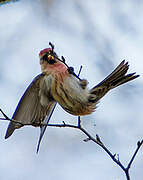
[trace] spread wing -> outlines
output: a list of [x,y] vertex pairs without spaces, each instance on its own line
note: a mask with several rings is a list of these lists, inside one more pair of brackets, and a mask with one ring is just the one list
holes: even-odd
[[[10,136],[11,136],[15,129],[22,127],[23,125],[22,124],[26,124],[30,124],[34,126],[40,126],[40,123],[46,118],[51,114],[53,107],[54,109],[55,101],[53,100],[49,100],[46,106],[42,106],[40,102],[40,98],[41,87],[42,89],[44,85],[45,87],[44,80],[44,74],[39,74],[39,75],[35,77],[35,78],[32,82],[28,87],[25,92],[21,98],[13,115],[11,118],[21,123],[19,123],[11,122],[10,122],[6,133],[5,138],[7,138]],[[42,126],[41,128],[43,128]]]

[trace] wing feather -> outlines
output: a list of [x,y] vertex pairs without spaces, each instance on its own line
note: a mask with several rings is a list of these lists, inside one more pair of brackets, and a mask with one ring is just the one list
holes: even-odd
[[8,128],[6,132],[5,138],[7,138],[10,136],[11,136],[15,129],[22,127],[22,126],[24,126],[19,123],[26,124],[30,124],[34,126],[40,126],[40,124],[50,112],[49,113],[49,108],[51,112],[52,110],[53,104],[55,104],[55,101],[53,100],[49,101],[49,103],[45,106],[43,107],[40,102],[40,91],[44,83],[44,74],[39,74],[39,75],[35,77],[31,84],[30,84],[21,98],[13,115],[12,118],[13,119],[21,123],[10,122]]
[[[56,103],[53,103],[50,108],[49,112],[50,112],[45,118],[43,122],[44,124],[48,124],[51,117],[53,113],[56,106]],[[40,135],[37,147],[37,153],[38,153],[41,141],[47,127],[48,126],[41,126],[40,129]]]

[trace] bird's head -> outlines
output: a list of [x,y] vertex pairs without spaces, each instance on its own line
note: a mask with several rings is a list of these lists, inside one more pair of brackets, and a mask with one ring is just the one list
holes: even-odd
[[57,54],[54,52],[52,48],[48,48],[41,50],[39,54],[40,60],[40,64],[44,62],[44,61],[48,63],[48,64],[52,64],[56,63],[56,58],[58,58]]
[[67,65],[66,67],[62,60],[59,59],[57,55],[54,51],[54,46],[50,44],[51,46],[51,48],[46,48],[40,51],[39,55],[40,59],[40,63],[42,72],[44,73],[48,72],[46,73],[51,73],[57,71],[63,71],[67,70]]
[[50,48],[46,48],[40,51],[39,55],[40,59],[40,63],[42,72],[48,74],[55,73],[60,72],[66,74],[66,75],[71,74],[77,78],[77,79],[81,80],[78,75],[75,74],[74,71],[73,67],[70,67],[66,64],[65,59],[62,55],[61,58],[61,60],[54,51],[54,46],[50,41],[49,44],[52,47]]

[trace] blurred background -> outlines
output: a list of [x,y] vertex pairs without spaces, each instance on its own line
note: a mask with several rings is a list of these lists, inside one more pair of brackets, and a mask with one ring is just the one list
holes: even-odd
[[[85,1],[79,0],[21,0],[16,2],[0,5],[0,106],[7,115],[11,117],[20,98],[29,84],[36,75],[40,73],[39,59],[38,55],[40,50],[47,47],[50,40],[55,46],[55,50],[59,56],[63,55],[67,59],[67,63],[75,68],[75,72],[79,71],[80,65],[84,65],[81,74],[81,78],[88,78],[90,88],[102,80],[124,59],[130,63],[130,72],[137,72],[141,77],[108,93],[100,102],[96,111],[91,115],[82,117],[82,125],[86,129],[95,137],[97,133],[106,146],[114,153],[119,154],[120,160],[125,165],[128,163],[136,147],[137,141],[143,139],[143,113],[142,109],[143,105],[143,62],[142,58],[143,54],[143,0],[132,1],[128,0],[124,1],[104,0],[100,1],[96,0]],[[87,137],[77,130],[65,128],[56,128],[48,127],[40,147],[40,151],[38,155],[36,153],[36,148],[40,132],[39,128],[27,126],[15,131],[15,133],[9,139],[5,140],[4,136],[9,122],[0,121],[0,179],[13,180],[38,179],[67,180],[87,180],[85,179],[93,180],[97,179],[108,180],[124,180],[125,176],[121,169],[114,163],[102,149],[92,142],[82,142]],[[77,124],[77,118],[63,111],[58,105],[51,119],[51,123],[62,123],[62,121],[73,124]],[[139,152],[130,171],[132,179],[140,180],[143,175],[143,147]]]

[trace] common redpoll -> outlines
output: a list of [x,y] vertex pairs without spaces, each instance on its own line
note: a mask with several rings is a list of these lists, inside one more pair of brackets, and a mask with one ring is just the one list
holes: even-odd
[[34,126],[41,128],[41,132],[37,150],[38,152],[41,140],[47,126],[42,126],[42,123],[48,123],[53,112],[55,107],[56,103],[59,103],[64,110],[73,115],[78,116],[82,116],[90,114],[96,109],[96,105],[103,96],[110,90],[120,85],[139,77],[139,75],[135,75],[135,73],[126,74],[129,68],[128,62],[122,61],[113,72],[97,85],[90,89],[87,86],[88,83],[87,80],[78,78],[78,77],[74,72],[72,68],[68,67],[64,60],[65,59],[60,59],[54,51],[54,47],[51,43],[52,48],[47,48],[41,51],[39,55],[40,57],[40,61],[41,69],[42,73],[35,77],[35,78],[29,86],[22,97],[12,117],[15,120],[21,123],[10,122],[6,134],[5,138],[11,136],[15,129],[22,127],[22,124],[26,124],[29,123]]

